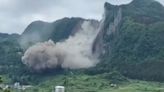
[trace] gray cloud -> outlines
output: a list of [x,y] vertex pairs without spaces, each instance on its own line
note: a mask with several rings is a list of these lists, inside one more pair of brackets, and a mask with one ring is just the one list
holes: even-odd
[[[79,17],[97,19],[101,19],[101,18],[103,11],[103,5],[105,1],[109,2],[113,4],[121,4],[130,2],[132,0],[0,0],[0,22],[0,32],[9,33],[22,33],[26,26],[33,21],[38,20],[42,20],[51,22],[64,17]],[[157,0],[163,3],[164,5],[164,0]]]

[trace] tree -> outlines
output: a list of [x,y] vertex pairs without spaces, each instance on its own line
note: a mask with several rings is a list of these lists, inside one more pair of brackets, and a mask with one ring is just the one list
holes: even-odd
[[0,77],[0,85],[3,81],[2,80],[2,77]]
[[[0,92],[3,90],[3,92],[11,92],[9,88],[2,90],[4,89],[0,87]],[[0,77],[0,84],[4,83],[3,82],[2,77]]]

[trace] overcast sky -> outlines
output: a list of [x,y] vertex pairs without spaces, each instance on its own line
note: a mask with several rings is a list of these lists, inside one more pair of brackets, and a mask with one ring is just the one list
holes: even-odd
[[[109,2],[113,4],[122,4],[131,2],[131,0],[0,0],[0,32],[5,33],[22,33],[27,26],[27,25],[36,20],[41,20],[49,22],[51,22],[64,17],[79,17],[96,19],[100,20],[102,16],[103,12],[103,5],[105,1]],[[157,0],[163,3],[164,5],[164,0]]]

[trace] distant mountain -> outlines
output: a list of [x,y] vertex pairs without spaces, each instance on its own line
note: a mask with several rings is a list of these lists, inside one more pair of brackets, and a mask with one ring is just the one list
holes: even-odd
[[[155,80],[164,81],[164,71],[163,73],[164,67],[164,13],[164,7],[159,3],[153,0],[133,0],[130,4],[126,5],[122,5],[118,6],[109,4],[110,3],[105,3],[105,18],[103,21],[102,26],[98,35],[94,43],[93,48],[94,53],[99,54],[101,59],[101,61],[98,65],[96,69],[99,69],[100,72],[105,71],[103,72],[108,72],[112,70],[117,70],[121,72],[123,74],[129,77],[134,78],[148,80]],[[94,70],[97,71],[98,73],[98,70]]]
[[18,71],[18,67],[19,69],[21,68],[17,66],[22,65],[20,62],[21,62],[21,51],[22,51],[19,45],[18,38],[19,40],[20,35],[16,34],[12,34],[0,33],[0,75],[14,73],[17,69]]
[[81,30],[81,26],[84,21],[91,21],[92,25],[96,27],[97,27],[98,24],[99,26],[99,22],[95,20],[88,20],[80,18],[64,18],[59,20],[58,20],[54,22],[50,23],[45,22],[41,21],[36,21],[31,23],[25,30],[22,34],[21,37],[21,41],[23,46],[27,46],[37,42],[46,41],[50,39],[54,41],[55,42],[61,41],[68,38],[70,35],[74,35],[80,28]]
[[10,39],[8,38],[13,39],[11,38],[16,39],[17,39],[21,36],[18,34],[10,34],[4,33],[0,33],[0,38],[2,42],[2,39]]

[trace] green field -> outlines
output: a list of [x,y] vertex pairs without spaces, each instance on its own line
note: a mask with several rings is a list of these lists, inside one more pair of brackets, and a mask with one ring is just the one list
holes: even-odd
[[[47,80],[41,82],[37,85],[33,85],[33,87],[20,92],[52,92],[52,91],[56,85],[65,85],[66,87],[66,92],[164,92],[164,83],[154,82],[150,82],[135,80],[131,80],[129,79],[125,81],[122,81],[115,84],[118,86],[114,87],[111,87],[112,81],[108,79],[104,78],[104,76],[102,75],[94,75],[96,76],[85,75],[81,74],[83,75],[70,75],[66,77],[63,75],[52,76],[48,78],[47,79]],[[11,89],[12,91],[10,92],[18,92],[18,90]]]

